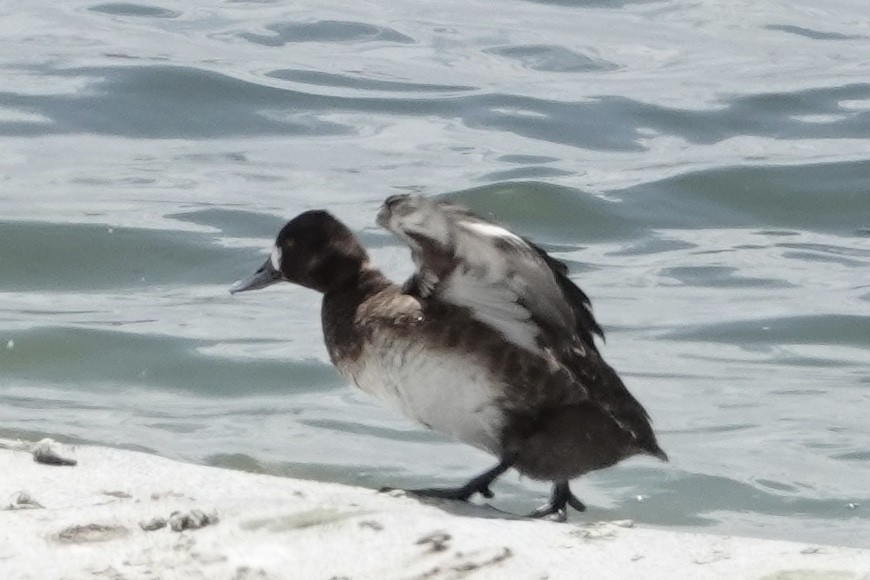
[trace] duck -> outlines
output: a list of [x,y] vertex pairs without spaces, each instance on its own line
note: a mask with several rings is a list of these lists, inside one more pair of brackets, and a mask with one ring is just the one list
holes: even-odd
[[229,290],[233,295],[286,281],[322,294],[321,319],[324,340],[331,362],[346,380],[421,425],[491,454],[498,463],[459,487],[405,490],[417,496],[468,502],[475,494],[492,499],[491,483],[511,468],[530,479],[552,482],[550,498],[529,516],[565,521],[569,507],[582,512],[587,506],[571,492],[570,481],[592,471],[607,468],[635,455],[650,455],[666,462],[669,458],[659,445],[648,413],[602,356],[594,338],[605,336],[594,316],[589,296],[569,278],[568,266],[526,238],[455,203],[414,194],[390,195],[377,212],[376,222],[409,247],[415,271],[402,285],[392,281],[374,265],[355,233],[326,210],[309,210],[293,218],[279,231],[266,262],[250,276],[235,283]]

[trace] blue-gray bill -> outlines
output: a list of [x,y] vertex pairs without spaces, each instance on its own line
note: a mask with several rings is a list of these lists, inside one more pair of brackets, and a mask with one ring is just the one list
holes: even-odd
[[231,286],[229,290],[231,294],[264,288],[282,280],[283,278],[282,274],[273,267],[271,259],[267,259],[265,263],[252,275],[236,282]]

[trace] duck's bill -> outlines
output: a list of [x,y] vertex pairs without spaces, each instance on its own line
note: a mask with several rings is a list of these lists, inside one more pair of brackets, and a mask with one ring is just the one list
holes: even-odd
[[238,281],[231,286],[229,290],[231,294],[233,294],[245,291],[261,289],[280,281],[283,279],[281,273],[274,268],[269,258],[253,275]]

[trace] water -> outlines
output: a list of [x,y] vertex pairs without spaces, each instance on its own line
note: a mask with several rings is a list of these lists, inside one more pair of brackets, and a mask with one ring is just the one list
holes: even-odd
[[[455,484],[493,464],[489,457],[416,428],[345,385],[329,365],[321,340],[317,295],[286,286],[231,298],[227,286],[259,265],[278,227],[303,209],[326,206],[360,234],[378,264],[398,278],[411,271],[406,251],[373,224],[375,209],[387,195],[410,190],[455,198],[537,240],[572,267],[573,276],[591,296],[609,340],[602,350],[653,416],[671,464],[640,458],[583,478],[573,486],[591,508],[583,518],[629,518],[655,526],[870,546],[870,110],[870,19],[864,2],[655,2],[562,0],[444,3],[405,1],[347,2],[102,3],[33,1],[1,8],[0,185],[0,436],[55,437],[148,450],[189,461],[370,486]],[[497,484],[497,506],[526,512],[543,499],[547,486],[510,475]]]

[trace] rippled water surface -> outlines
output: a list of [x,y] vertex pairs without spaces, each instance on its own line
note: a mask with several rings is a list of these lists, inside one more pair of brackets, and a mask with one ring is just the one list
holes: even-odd
[[[491,465],[493,459],[411,425],[344,384],[330,366],[320,336],[318,295],[288,285],[231,298],[227,286],[257,266],[283,221],[307,208],[327,207],[359,233],[379,265],[398,278],[410,272],[407,251],[373,224],[376,208],[387,195],[411,190],[459,200],[533,238],[571,266],[573,276],[591,296],[609,338],[602,351],[653,415],[670,464],[639,458],[578,480],[573,487],[591,508],[582,518],[629,518],[654,525],[870,546],[870,16],[864,0],[778,2],[513,0],[445,3],[397,1],[91,3],[35,0],[0,10],[0,436],[52,436],[149,450],[190,461],[377,487],[455,484]],[[496,506],[527,511],[543,500],[547,486],[509,475],[496,485]]]

